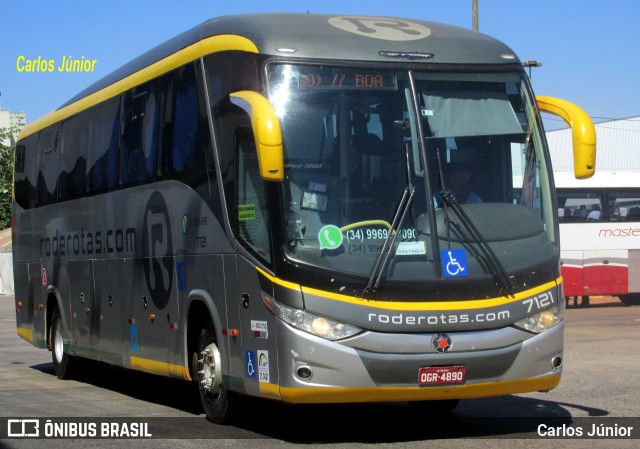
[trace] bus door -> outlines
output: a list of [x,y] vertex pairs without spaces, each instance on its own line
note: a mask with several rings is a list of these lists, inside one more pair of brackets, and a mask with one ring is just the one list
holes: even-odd
[[131,290],[131,277],[126,273],[132,263],[130,259],[94,260],[94,270],[96,297],[95,301],[99,319],[96,323],[95,334],[93,340],[93,345],[100,350],[100,357],[103,361],[119,365],[126,365],[126,357],[129,351],[123,350],[130,346],[129,332],[130,326],[127,315],[129,298],[128,294]]
[[239,254],[237,259],[238,277],[238,307],[241,326],[240,333],[242,340],[242,374],[245,392],[252,395],[278,397],[278,384],[276,347],[276,337],[274,317],[263,304],[262,293],[263,286],[260,281],[255,262]]
[[[21,269],[14,268],[15,272],[20,275],[17,280],[22,278],[26,275],[26,282],[15,282],[15,295],[17,301],[22,301],[22,307],[17,307],[17,314],[18,326],[32,330],[32,344],[38,347],[46,347],[47,341],[45,315],[40,310],[40,305],[46,305],[46,288],[43,283],[42,278],[42,269],[44,266],[39,263],[18,264],[16,267],[21,266],[27,267],[27,274]],[[27,287],[25,292],[23,287]]]
[[640,292],[640,249],[630,249],[628,254],[629,258],[629,262],[628,275],[629,279],[628,290],[629,293],[635,293]]
[[[257,395],[277,395],[277,375],[276,340],[274,318],[262,302],[262,289],[266,287],[261,284],[256,266],[260,264],[268,266],[272,263],[271,242],[273,231],[268,219],[268,208],[266,191],[268,183],[261,178],[253,133],[249,127],[238,127],[234,141],[235,159],[235,203],[236,217],[234,217],[235,236],[248,254],[239,253],[237,257],[238,292],[238,306],[241,325],[240,334],[242,338],[243,376],[246,393]],[[272,296],[273,291],[265,291]]]
[[[95,336],[95,331],[100,322],[100,314],[95,302],[93,275],[93,269],[91,261],[81,260],[77,261],[68,261],[62,264],[62,272],[58,277],[59,286],[62,292],[69,294],[63,301],[68,301],[68,311],[70,319],[70,329],[79,355],[93,356],[85,352],[91,347],[92,335]],[[67,285],[68,291],[64,292]]]
[[[26,329],[32,327],[35,312],[34,303],[41,298],[41,293],[40,289],[37,290],[38,296],[34,296],[33,285],[42,286],[37,280],[39,279],[39,274],[36,270],[36,282],[32,283],[29,282],[29,264],[23,263],[15,263],[13,267],[14,275],[14,288],[16,303],[16,313],[17,327]],[[37,269],[37,264],[30,264],[36,266]]]

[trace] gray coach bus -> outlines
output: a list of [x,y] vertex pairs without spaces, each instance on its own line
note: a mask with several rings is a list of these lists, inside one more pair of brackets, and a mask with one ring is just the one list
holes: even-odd
[[258,14],[214,18],[140,56],[23,130],[16,148],[13,221],[13,240],[17,333],[34,346],[51,350],[56,376],[66,379],[88,359],[198,383],[203,409],[211,421],[226,422],[240,409],[244,397],[253,396],[293,403],[408,401],[414,406],[451,410],[461,399],[550,390],[559,384],[562,369],[564,305],[559,261],[558,220],[552,173],[539,110],[563,116],[574,128],[575,177],[588,178],[594,171],[595,141],[592,122],[580,108],[556,98],[534,97],[522,64],[510,48],[487,36],[457,27],[411,19],[303,14]]

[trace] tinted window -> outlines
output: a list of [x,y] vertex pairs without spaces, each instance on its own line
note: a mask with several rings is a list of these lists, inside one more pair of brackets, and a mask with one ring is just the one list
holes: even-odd
[[66,120],[63,125],[62,130],[62,136],[60,141],[59,190],[59,200],[62,201],[78,198],[84,196],[85,186],[85,175],[88,143],[89,137],[89,127],[86,119],[89,114],[81,113]]
[[640,222],[640,189],[631,189],[629,190],[615,190],[607,193],[608,204],[607,215],[609,221],[621,221]]
[[36,206],[43,206],[56,202],[57,198],[58,166],[58,149],[59,125],[56,124],[40,132],[38,140],[38,168],[36,184]]
[[558,213],[561,223],[568,223],[602,221],[605,217],[603,211],[603,207],[602,192],[598,190],[585,190],[583,191],[575,189],[576,190],[558,190],[557,195],[559,208]]
[[114,190],[117,182],[117,157],[119,133],[120,98],[116,97],[94,107],[88,111],[88,121],[91,127],[89,141],[90,152],[89,157],[89,164],[90,168],[87,179],[87,186],[89,193],[94,194]]
[[204,149],[204,131],[206,131],[206,122],[202,122],[198,100],[198,92],[194,66],[190,64],[164,77],[161,83],[161,93],[163,100],[162,136],[162,147],[160,159],[160,175],[165,178],[177,179],[193,186],[202,180],[206,180],[206,169]]
[[18,144],[16,148],[15,175],[15,200],[21,207],[27,209],[35,206],[35,174],[37,154],[37,146],[38,134],[29,136]]
[[153,180],[155,169],[157,102],[157,82],[150,82],[145,85],[135,88],[128,92],[125,97],[125,104],[123,116],[123,138],[120,153],[120,187],[126,187],[146,183]]
[[267,262],[271,262],[269,228],[265,184],[260,175],[254,137],[250,128],[239,128],[236,133],[235,141],[236,157],[236,181],[237,191],[235,196],[236,200],[236,218],[235,222],[237,226],[235,232],[238,238],[245,247]]

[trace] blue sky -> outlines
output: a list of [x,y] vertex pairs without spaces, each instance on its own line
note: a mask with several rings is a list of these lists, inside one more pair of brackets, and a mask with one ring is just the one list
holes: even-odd
[[[388,15],[439,21],[468,28],[472,27],[472,0],[341,0],[289,1],[279,0],[257,1],[183,0],[176,1],[150,0],[111,0],[107,2],[80,0],[3,1],[0,31],[0,108],[25,112],[30,122],[55,109],[86,87],[145,51],[211,17],[248,12],[302,12],[365,15]],[[504,41],[521,60],[539,60],[544,65],[531,71],[535,94],[561,97],[578,104],[596,121],[640,115],[640,89],[638,83],[640,68],[640,0],[595,1],[575,0],[479,0],[479,31]],[[27,73],[17,71],[17,61],[22,56],[27,59],[43,58],[58,61],[69,55],[76,58],[96,59],[95,70],[88,73]]]

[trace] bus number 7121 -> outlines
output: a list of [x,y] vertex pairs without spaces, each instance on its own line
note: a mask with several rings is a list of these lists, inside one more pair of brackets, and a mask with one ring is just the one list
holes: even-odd
[[527,313],[529,313],[533,310],[535,305],[535,310],[540,310],[546,307],[555,303],[556,302],[551,292],[548,291],[541,294],[525,300],[524,299],[523,304],[527,305]]

